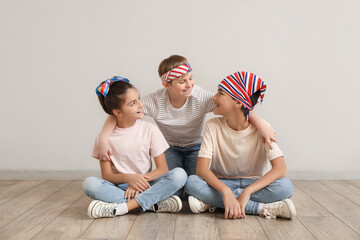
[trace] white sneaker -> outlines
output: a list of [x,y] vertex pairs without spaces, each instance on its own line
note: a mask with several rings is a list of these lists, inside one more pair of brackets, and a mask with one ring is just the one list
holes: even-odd
[[267,218],[271,218],[275,219],[277,217],[287,218],[291,219],[295,217],[296,215],[296,211],[295,207],[293,203],[290,199],[284,199],[286,200],[266,204],[265,203],[263,209],[264,211],[262,216],[266,217]]
[[156,212],[170,212],[174,213],[179,212],[182,208],[182,204],[181,200],[178,196],[174,195],[170,197],[161,201],[160,201],[152,206],[150,209]]
[[94,200],[89,205],[87,213],[90,218],[94,218],[111,217],[115,217],[116,211],[116,209],[118,205],[117,203],[109,203],[98,200]]
[[193,196],[189,196],[188,199],[189,204],[190,208],[193,213],[200,213],[208,211],[213,212],[215,211],[215,207],[202,201],[198,199]]

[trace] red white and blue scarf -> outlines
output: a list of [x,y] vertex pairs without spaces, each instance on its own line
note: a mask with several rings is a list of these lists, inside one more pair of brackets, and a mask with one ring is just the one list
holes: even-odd
[[243,104],[244,107],[249,110],[249,111],[253,109],[256,104],[256,102],[253,106],[249,97],[260,89],[260,100],[262,103],[266,89],[266,85],[261,78],[257,76],[253,73],[241,71],[243,72],[238,71],[233,74],[226,77],[220,82],[219,87],[222,89],[233,98]]
[[192,71],[190,64],[186,63],[185,64],[181,64],[181,65],[169,71],[161,76],[161,80],[164,82],[165,81],[171,81],[191,71]]
[[98,96],[103,95],[105,97],[106,97],[110,87],[113,83],[118,81],[131,82],[126,78],[124,78],[120,76],[114,76],[113,78],[109,79],[108,79],[102,83],[97,87],[96,88],[96,93]]

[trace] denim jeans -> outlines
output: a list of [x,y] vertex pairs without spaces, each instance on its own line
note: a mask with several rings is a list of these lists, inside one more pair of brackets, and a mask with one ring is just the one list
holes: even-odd
[[[143,192],[138,195],[135,199],[138,202],[142,209],[144,211],[150,208],[154,204],[171,196],[177,191],[185,185],[187,177],[186,173],[183,169],[179,168],[175,168],[154,180],[149,183],[151,186]],[[96,177],[89,177],[84,180],[83,185],[83,190],[86,195],[93,199],[100,200],[105,202],[116,203],[121,203],[129,201],[124,197],[125,191],[129,184],[127,183],[116,185],[103,179]]]
[[[198,153],[200,149],[200,144],[186,148],[174,146],[170,146],[165,152],[166,159],[168,166],[170,170],[175,168],[178,167],[183,168],[186,172],[188,176],[197,174],[196,173],[196,167],[198,155]],[[183,188],[178,191],[174,194],[180,197],[184,190]]]
[[[287,178],[280,178],[275,181],[264,188],[252,194],[245,208],[245,213],[248,214],[257,215],[259,203],[269,203],[282,200],[291,197],[294,189],[292,182]],[[187,184],[186,182],[185,189],[186,193],[195,197],[207,203],[220,208],[224,208],[222,194],[218,191],[212,187],[205,181],[200,177],[196,175],[188,176]],[[244,188],[257,181],[258,179],[243,179],[218,179],[222,182],[229,187],[232,191],[236,198],[238,198]]]

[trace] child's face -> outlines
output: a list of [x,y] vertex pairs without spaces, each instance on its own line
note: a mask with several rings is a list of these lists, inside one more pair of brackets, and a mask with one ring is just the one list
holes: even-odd
[[213,113],[217,115],[221,115],[225,116],[228,113],[234,111],[235,105],[236,105],[236,101],[220,88],[219,87],[217,92],[212,99],[213,99],[215,105],[214,108]]
[[126,93],[125,96],[125,101],[120,110],[120,117],[127,120],[132,121],[138,119],[142,119],[144,116],[142,109],[143,109],[143,104],[140,100],[140,96],[138,92],[135,88],[129,88]]
[[172,93],[171,94],[181,97],[185,97],[187,98],[191,96],[193,85],[194,87],[194,80],[192,74],[192,72],[189,72],[176,79],[172,80],[171,85],[170,83],[166,83],[165,86],[168,91]]

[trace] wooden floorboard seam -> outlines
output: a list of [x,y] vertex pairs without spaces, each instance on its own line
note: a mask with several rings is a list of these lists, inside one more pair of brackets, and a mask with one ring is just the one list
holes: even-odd
[[313,232],[309,229],[308,229],[304,223],[302,222],[300,218],[296,217],[298,220],[310,234],[316,239],[317,239]]

